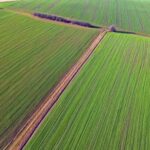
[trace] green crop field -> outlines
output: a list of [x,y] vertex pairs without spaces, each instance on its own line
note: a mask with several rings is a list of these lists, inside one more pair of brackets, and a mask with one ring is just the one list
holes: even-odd
[[0,1],[0,9],[7,7],[6,8],[9,6],[9,7],[15,4],[14,2],[3,2],[1,3]]
[[97,48],[95,52],[90,59],[85,65],[81,71],[65,91],[45,119],[25,148],[27,150],[35,150],[39,149],[43,150],[58,149],[76,149],[87,150],[85,149],[93,150],[97,149],[106,150],[149,150],[150,146],[150,118],[149,120],[150,113],[149,109],[150,105],[150,42],[149,38],[142,37],[133,35],[123,34],[108,33],[102,42]]
[[8,142],[12,135],[16,133],[20,127],[24,122],[31,114],[42,100],[43,97],[47,95],[63,76],[79,58],[90,44],[93,39],[99,34],[99,31],[94,29],[75,28],[67,26],[64,26],[52,23],[43,22],[24,16],[19,15],[11,12],[0,10],[0,77],[0,150]]
[[99,25],[104,26],[109,26],[113,24],[117,26],[119,30],[120,29],[137,32],[141,32],[145,33],[150,34],[150,0],[81,0],[30,0],[21,0],[13,4],[15,5],[12,7],[26,10],[34,12],[41,12],[50,14],[54,14],[66,17],[72,18],[89,22]]

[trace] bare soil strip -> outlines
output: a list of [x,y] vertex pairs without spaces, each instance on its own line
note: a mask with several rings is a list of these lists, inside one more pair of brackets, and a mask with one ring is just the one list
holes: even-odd
[[83,66],[94,51],[97,46],[101,41],[104,37],[106,35],[107,31],[103,30],[100,30],[100,33],[96,38],[91,44],[90,46],[77,62],[70,70],[62,79],[58,84],[53,90],[50,94],[37,109],[34,113],[28,120],[26,123],[15,137],[12,137],[12,139],[9,144],[5,147],[5,149],[14,150],[18,150],[22,149],[27,142],[30,138],[36,129],[55,103],[71,81],[76,75],[80,70],[82,66]]

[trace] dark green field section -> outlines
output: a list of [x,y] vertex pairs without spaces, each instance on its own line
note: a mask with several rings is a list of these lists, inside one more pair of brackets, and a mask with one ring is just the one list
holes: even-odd
[[50,14],[54,14],[75,19],[89,22],[97,25],[104,26],[116,25],[119,29],[150,34],[150,0],[20,0],[12,7],[30,11],[33,12],[40,12]]
[[90,45],[92,40],[99,34],[99,30],[92,29],[74,28],[67,26],[67,27],[55,24],[43,22],[30,18],[23,16],[18,15],[14,13],[6,12],[1,10],[0,13],[0,80],[0,150],[3,147],[20,128],[26,120],[32,113],[38,105],[38,104],[42,102],[43,97],[47,95],[59,81],[63,76],[73,65],[80,57],[86,49]]
[[108,33],[102,42],[98,47],[88,62],[62,95],[58,101],[49,113],[37,131],[33,136],[26,146],[24,150],[46,150],[55,149],[72,150],[76,149],[85,150],[140,150],[149,150],[150,146],[150,118],[149,120],[150,112],[150,62],[150,39],[132,35]]

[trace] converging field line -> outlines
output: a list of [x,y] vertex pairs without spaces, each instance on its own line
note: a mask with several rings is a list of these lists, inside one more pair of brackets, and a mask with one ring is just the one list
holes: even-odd
[[29,119],[19,132],[11,141],[5,148],[11,150],[18,150],[22,149],[27,142],[30,138],[36,129],[40,124],[44,118],[53,106],[57,101],[60,96],[66,88],[68,85],[80,70],[84,64],[85,64],[91,55],[94,51],[97,46],[101,41],[104,37],[106,35],[107,31],[103,30],[100,30],[100,33],[92,43],[90,46],[77,62],[70,70],[62,79],[50,94],[39,107]]

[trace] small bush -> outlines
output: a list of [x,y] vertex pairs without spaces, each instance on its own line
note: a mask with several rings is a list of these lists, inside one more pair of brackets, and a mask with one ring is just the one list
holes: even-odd
[[117,31],[115,26],[113,25],[112,24],[109,28],[110,31],[112,32],[116,32]]

